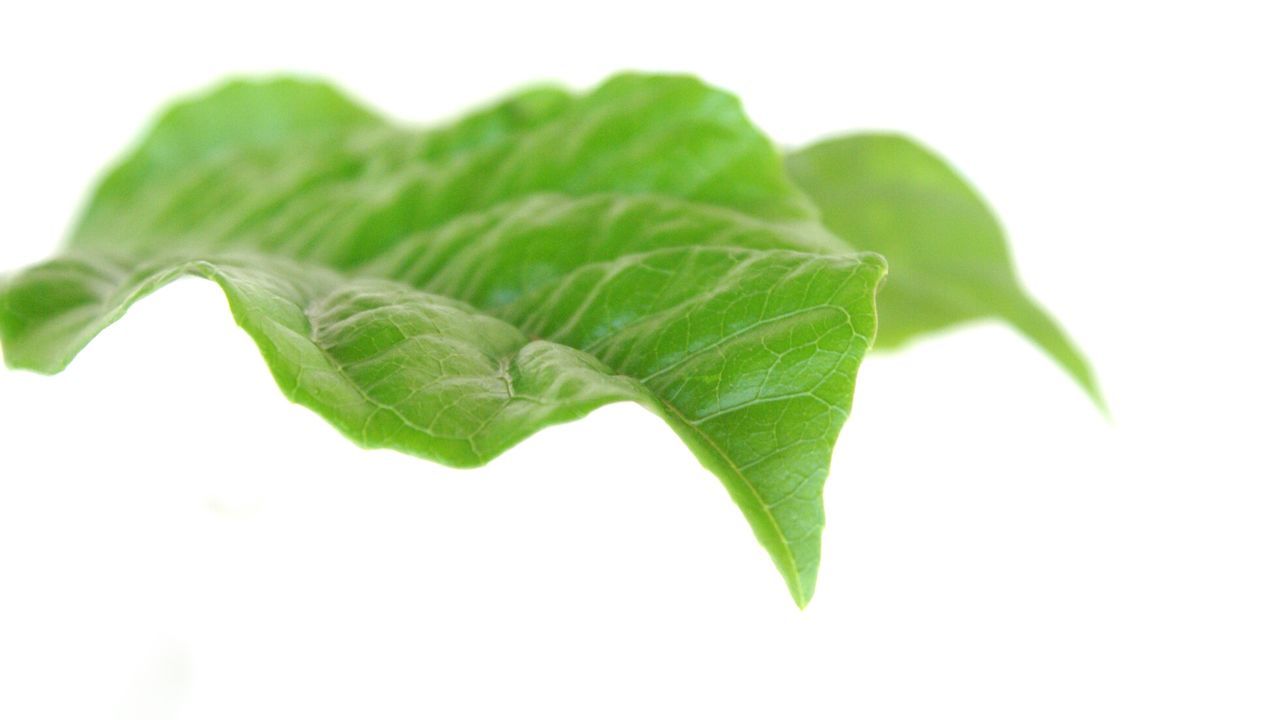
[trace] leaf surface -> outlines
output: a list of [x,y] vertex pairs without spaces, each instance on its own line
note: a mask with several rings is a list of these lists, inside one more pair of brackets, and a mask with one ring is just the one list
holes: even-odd
[[877,348],[896,348],[919,336],[978,319],[999,318],[1011,324],[1055,359],[1101,408],[1102,395],[1088,361],[1051,316],[1029,296],[1018,281],[1002,229],[991,210],[965,180],[937,155],[899,134],[854,134],[821,142],[787,156],[787,167],[793,178],[815,200],[829,229],[859,249],[882,253],[892,266],[892,277],[880,295],[878,306],[880,321]]
[[687,77],[623,75],[580,97],[550,87],[528,90],[440,129],[422,130],[388,123],[325,85],[303,81],[237,82],[171,108],[99,186],[62,255],[8,279],[0,288],[0,337],[9,365],[56,373],[96,334],[145,294],[184,274],[205,277],[222,286],[237,322],[252,336],[286,396],[313,409],[362,446],[392,448],[455,466],[479,465],[548,424],[572,420],[607,402],[636,401],[660,415],[727,487],[802,606],[814,592],[823,522],[822,491],[835,438],[849,411],[857,367],[876,332],[875,293],[886,269],[879,255],[856,253],[822,226],[810,201],[790,180],[774,147],[746,120],[735,98]]

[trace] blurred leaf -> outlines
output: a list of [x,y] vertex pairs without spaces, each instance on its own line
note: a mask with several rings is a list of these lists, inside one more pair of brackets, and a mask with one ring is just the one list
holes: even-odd
[[1003,233],[992,212],[972,188],[939,157],[906,137],[884,134],[857,134],[818,143],[787,157],[788,172],[816,202],[828,227],[855,248],[882,253],[889,262],[891,277],[880,294],[877,348],[894,348],[924,334],[982,318],[999,318],[1014,326],[1056,360],[1101,408],[1104,400],[1088,362],[1054,320],[1020,287]]

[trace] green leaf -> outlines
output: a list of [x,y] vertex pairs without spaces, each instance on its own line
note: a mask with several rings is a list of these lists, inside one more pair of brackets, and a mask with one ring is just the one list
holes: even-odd
[[877,348],[895,348],[921,335],[977,319],[1000,318],[1018,329],[1057,361],[1100,407],[1104,407],[1102,395],[1088,362],[1054,320],[1029,297],[1018,282],[1002,230],[992,212],[972,188],[938,156],[905,137],[883,134],[858,134],[821,142],[787,157],[788,172],[815,200],[828,227],[855,247],[884,254],[892,268],[892,278],[881,293],[878,304],[880,323]]
[[323,84],[293,80],[237,82],[172,108],[99,187],[62,255],[8,279],[0,291],[0,338],[9,365],[50,373],[62,369],[91,338],[145,294],[184,274],[205,277],[222,286],[237,322],[253,337],[283,391],[363,446],[392,448],[459,467],[483,463],[542,427],[582,416],[604,403],[632,400],[659,414],[723,482],[783,575],[797,604],[805,605],[814,590],[823,522],[822,491],[835,438],[849,411],[856,370],[876,331],[874,296],[886,268],[879,255],[854,253],[824,228],[808,198],[792,184],[775,149],[745,118],[736,99],[688,77],[622,75],[580,98],[550,87],[528,90],[438,130],[393,126]]

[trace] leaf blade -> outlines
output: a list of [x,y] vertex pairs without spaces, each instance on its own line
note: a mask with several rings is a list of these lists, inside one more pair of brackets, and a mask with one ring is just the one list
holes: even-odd
[[787,171],[816,203],[829,229],[856,248],[883,253],[889,260],[893,273],[880,298],[881,329],[877,344],[885,350],[901,346],[921,336],[978,319],[998,317],[1016,328],[1060,365],[1105,413],[1105,402],[1090,363],[1052,317],[1027,294],[1016,277],[1004,234],[992,211],[967,182],[941,158],[914,141],[896,134],[862,133],[826,140],[788,155]]
[[[315,410],[360,445],[393,448],[452,465],[479,465],[545,425],[580,417],[606,402],[636,401],[656,411],[724,483],[802,607],[813,595],[823,522],[821,493],[836,435],[848,413],[857,367],[875,332],[874,292],[885,269],[878,256],[852,253],[819,224],[809,200],[788,180],[777,151],[743,116],[736,99],[689,78],[624,75],[577,99],[550,89],[521,94],[439,130],[419,131],[390,125],[322,87],[286,83],[283,98],[268,100],[278,83],[239,85],[178,106],[104,182],[62,257],[18,275],[0,291],[0,338],[9,364],[53,373],[138,298],[184,273],[211,279],[223,288],[237,321],[254,339],[286,396]],[[331,107],[332,123],[316,115],[315,107]],[[261,102],[264,117],[244,119]],[[299,118],[287,117],[291,103],[301,105]]]

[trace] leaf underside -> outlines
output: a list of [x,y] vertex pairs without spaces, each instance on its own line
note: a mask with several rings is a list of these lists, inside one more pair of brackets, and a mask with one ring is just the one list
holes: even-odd
[[[454,466],[478,466],[545,426],[581,417],[607,402],[636,401],[662,417],[726,486],[802,607],[814,592],[823,522],[822,489],[836,436],[849,412],[857,368],[876,334],[876,292],[886,271],[881,255],[852,250],[865,227],[840,212],[844,193],[859,187],[861,165],[805,152],[790,158],[792,169],[818,206],[793,182],[781,156],[744,116],[736,99],[689,77],[625,74],[581,96],[550,87],[527,90],[438,129],[394,126],[322,83],[291,79],[234,82],[167,110],[131,154],[103,179],[61,255],[0,282],[0,337],[9,366],[58,373],[97,334],[146,294],[185,274],[211,279],[224,290],[237,323],[253,338],[286,396],[316,411],[361,446],[391,448]],[[955,321],[944,313],[912,327],[913,298],[903,292],[890,342]],[[1030,320],[1007,316],[1073,369]],[[976,300],[958,314],[993,311]],[[862,244],[891,255],[900,248]]]

